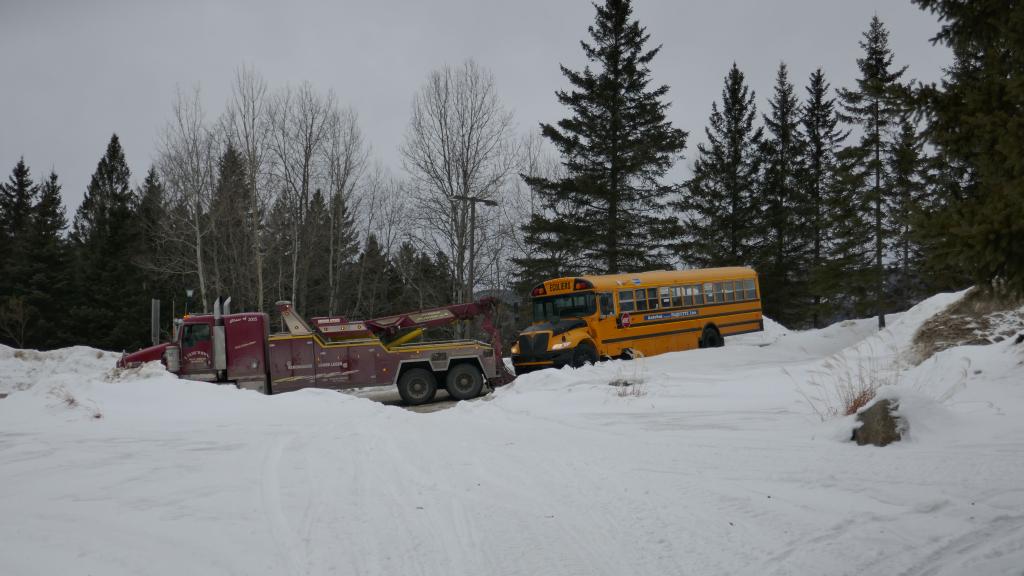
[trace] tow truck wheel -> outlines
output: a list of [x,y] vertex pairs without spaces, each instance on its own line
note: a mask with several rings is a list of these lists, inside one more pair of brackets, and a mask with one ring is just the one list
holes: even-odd
[[413,368],[402,374],[398,382],[398,390],[404,402],[410,405],[419,405],[430,401],[434,398],[437,388],[437,383],[433,372],[422,368]]
[[450,396],[457,400],[467,400],[479,396],[481,392],[483,384],[483,378],[479,369],[475,365],[462,363],[454,366],[448,371],[446,378],[446,387]]

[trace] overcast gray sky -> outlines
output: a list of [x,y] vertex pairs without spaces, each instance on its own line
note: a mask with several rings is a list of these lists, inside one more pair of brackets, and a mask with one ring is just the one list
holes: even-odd
[[[241,64],[253,65],[274,88],[307,80],[321,91],[335,90],[340,102],[354,107],[376,158],[397,173],[402,170],[397,150],[407,123],[412,95],[432,69],[472,58],[494,72],[503,103],[515,112],[520,131],[535,130],[538,122],[555,122],[565,114],[553,92],[567,85],[557,66],[582,67],[580,44],[595,13],[588,0],[435,0],[429,1],[271,0],[169,1],[93,0],[0,0],[0,172],[4,181],[22,154],[38,181],[53,167],[62,179],[70,218],[113,131],[120,135],[136,183],[153,160],[158,134],[169,118],[176,85],[186,89],[199,83],[210,117],[221,113],[235,70]],[[876,12],[889,28],[897,65],[910,65],[909,77],[934,82],[951,59],[947,50],[928,43],[938,27],[934,17],[903,0],[634,0],[634,13],[663,50],[652,65],[654,82],[670,84],[671,121],[692,134],[684,163],[689,165],[728,66],[736,61],[758,94],[760,109],[771,90],[778,62],[785,61],[800,91],[812,69],[822,65],[834,87],[853,84],[860,38]]]

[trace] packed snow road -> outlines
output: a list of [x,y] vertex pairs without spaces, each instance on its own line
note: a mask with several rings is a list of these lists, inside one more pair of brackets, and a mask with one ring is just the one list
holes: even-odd
[[[876,335],[872,321],[848,322],[818,331],[790,333],[770,323],[767,332],[729,340],[727,347],[527,375],[484,399],[426,415],[326,391],[310,390],[270,397],[206,384],[178,381],[153,365],[121,373],[111,370],[115,356],[82,348],[43,353],[0,348],[0,437],[0,574],[565,574],[1021,574],[1024,561],[1024,353],[1014,344],[953,348],[911,369],[903,359],[911,334],[921,322],[957,296],[943,295],[922,303]],[[871,376],[900,391],[911,428],[906,440],[883,449],[850,444],[851,418],[820,418],[837,405],[831,385],[850,376]]]

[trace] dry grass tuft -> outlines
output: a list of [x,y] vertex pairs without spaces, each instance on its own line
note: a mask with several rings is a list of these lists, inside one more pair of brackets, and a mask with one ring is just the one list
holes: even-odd
[[95,403],[87,398],[84,402],[78,400],[64,385],[59,385],[52,388],[48,393],[56,399],[59,405],[73,410],[80,409],[87,411],[91,418],[98,420],[103,418],[103,414]]
[[[647,396],[647,387],[645,375],[646,370],[645,359],[642,354],[636,354],[632,360],[623,363],[619,371],[618,377],[610,381],[609,385],[616,388],[616,395],[621,398],[631,397],[636,398]],[[631,374],[626,374],[626,372],[631,372]]]
[[898,352],[894,348],[892,361],[884,362],[874,353],[858,356],[856,363],[851,363],[845,356],[838,354],[826,359],[821,369],[812,371],[806,381],[806,388],[797,381],[797,389],[822,421],[841,416],[854,414],[874,399],[880,386],[900,384],[903,363]]
[[67,391],[62,389],[60,399],[65,406],[69,408],[76,408],[79,404],[76,398]]
[[873,400],[877,392],[876,389],[865,388],[848,400],[845,406],[845,415],[849,416],[855,414],[872,400]]
[[609,385],[617,388],[617,396],[622,398],[629,397],[642,397],[647,395],[647,384],[643,381],[632,381],[621,378],[610,381]]

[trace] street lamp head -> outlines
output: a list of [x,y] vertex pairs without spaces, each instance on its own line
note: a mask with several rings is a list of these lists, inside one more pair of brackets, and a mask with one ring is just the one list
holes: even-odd
[[496,201],[488,199],[478,197],[474,197],[465,195],[454,195],[450,197],[455,200],[461,200],[466,202],[477,203],[481,203],[490,206],[497,206],[498,204]]
[[194,289],[189,288],[185,289],[186,298],[192,298],[194,293]]

